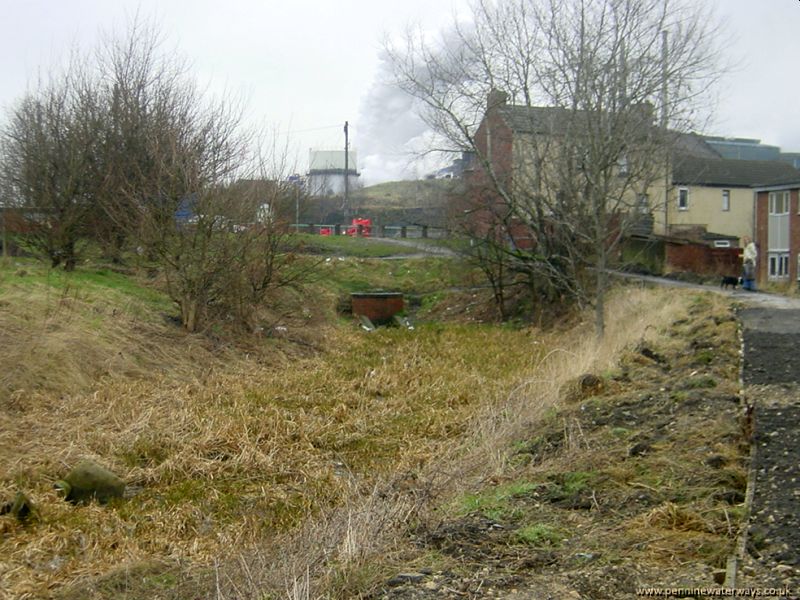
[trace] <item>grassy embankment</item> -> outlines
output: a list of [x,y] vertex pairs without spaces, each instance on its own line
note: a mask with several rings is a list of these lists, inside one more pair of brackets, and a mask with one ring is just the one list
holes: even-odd
[[[628,290],[615,294],[609,308],[607,337],[598,345],[582,324],[560,333],[531,330],[526,350],[538,355],[522,379],[507,378],[499,396],[474,408],[462,434],[440,447],[437,455],[416,469],[348,502],[347,507],[306,522],[299,533],[282,540],[278,550],[262,547],[225,572],[223,590],[245,589],[249,598],[281,598],[288,588],[292,598],[323,597],[402,597],[476,596],[504,589],[516,595],[552,589],[554,597],[573,597],[594,589],[597,597],[631,598],[636,585],[714,585],[732,550],[740,526],[748,449],[737,422],[738,354],[736,322],[725,299],[674,290]],[[417,580],[395,588],[386,585],[392,576],[416,571]],[[516,348],[510,344],[494,361],[513,358]],[[578,384],[586,372],[597,374],[587,388]],[[453,369],[451,364],[441,364],[441,373]]]
[[[444,260],[384,261],[350,256],[322,262],[320,275],[294,320],[281,321],[286,330],[268,330],[248,354],[203,336],[188,336],[163,318],[174,310],[159,292],[133,278],[86,267],[67,277],[32,264],[4,265],[0,275],[1,358],[6,368],[0,390],[0,496],[9,497],[17,489],[27,491],[39,509],[38,519],[25,526],[1,516],[3,569],[0,590],[8,597],[190,597],[220,583],[232,595],[230,581],[249,597],[279,597],[289,587],[307,585],[343,597],[392,566],[384,559],[406,520],[432,498],[456,498],[485,478],[506,471],[509,447],[559,402],[561,385],[583,372],[611,370],[620,349],[655,332],[682,310],[679,294],[662,295],[657,305],[646,292],[616,299],[605,344],[598,348],[589,337],[485,325],[429,324],[412,331],[384,330],[366,336],[350,322],[334,319],[335,297],[349,290],[382,287],[421,293],[464,283],[463,273]],[[128,484],[133,497],[107,506],[70,507],[56,496],[51,485],[81,458],[92,458],[117,472]]]
[[377,184],[357,190],[353,193],[354,199],[358,206],[369,209],[393,209],[426,206],[439,206],[444,203],[447,193],[452,189],[454,184],[453,180],[418,180],[414,181],[396,181]]
[[[526,371],[535,357],[522,350],[501,365],[492,360],[513,337],[525,340],[527,333],[462,327],[422,327],[415,332],[388,330],[366,337],[349,321],[335,319],[336,298],[348,290],[383,287],[420,293],[462,283],[461,272],[437,258],[408,262],[371,260],[375,248],[369,242],[346,240],[352,247],[321,264],[317,281],[310,285],[293,317],[238,346],[214,335],[186,335],[170,318],[176,311],[168,299],[146,281],[87,263],[71,274],[50,270],[31,260],[14,259],[0,268],[0,358],[4,366],[0,383],[0,496],[8,500],[17,489],[28,493],[38,508],[40,518],[23,527],[8,516],[1,516],[3,562],[10,567],[0,574],[0,590],[9,597],[38,596],[78,578],[99,575],[115,566],[162,562],[169,573],[177,560],[206,565],[232,544],[239,547],[294,526],[310,514],[337,503],[351,490],[350,472],[368,482],[400,465],[416,465],[432,453],[436,445],[459,434],[472,407],[486,401],[485,392]],[[57,497],[51,485],[82,458],[91,458],[121,474],[133,496],[112,506],[71,507]],[[426,358],[439,353],[438,365]]]

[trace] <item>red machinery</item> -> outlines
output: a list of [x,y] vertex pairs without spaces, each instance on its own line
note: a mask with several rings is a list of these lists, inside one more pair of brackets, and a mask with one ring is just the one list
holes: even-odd
[[347,228],[346,233],[347,235],[351,236],[370,237],[371,233],[371,219],[353,218],[352,221],[351,226]]

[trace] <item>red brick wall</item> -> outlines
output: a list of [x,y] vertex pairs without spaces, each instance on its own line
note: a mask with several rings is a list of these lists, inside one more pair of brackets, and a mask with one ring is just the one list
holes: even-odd
[[756,199],[755,232],[755,242],[759,251],[759,259],[757,265],[757,274],[756,281],[760,285],[767,281],[768,265],[767,255],[768,243],[768,192],[759,192]]
[[475,144],[478,154],[475,159],[475,174],[480,174],[484,176],[482,160],[489,159],[496,174],[510,178],[513,154],[513,134],[503,118],[498,114],[497,110],[492,110],[484,118],[475,135]]
[[463,197],[455,200],[455,209],[451,214],[458,219],[463,219],[466,214],[469,221],[460,223],[470,235],[481,238],[495,234],[504,237],[509,233],[522,239],[529,237],[528,233],[521,230],[521,226],[508,226],[508,209],[495,183],[486,170],[484,161],[489,161],[499,185],[509,187],[511,182],[513,158],[513,133],[496,110],[491,110],[485,117],[475,135],[475,144],[477,152],[472,169],[465,177],[467,189]]
[[[796,189],[790,191],[790,246],[789,271],[790,281],[796,281],[798,276],[797,269],[797,256],[800,249],[800,215],[797,214],[800,207],[798,195],[800,191]],[[766,259],[760,262],[767,263]]]
[[[768,230],[769,192],[758,192],[756,202],[756,213],[755,240],[758,249],[757,280],[760,285],[768,281],[768,262],[769,249]],[[790,241],[789,272],[789,281],[796,281],[798,276],[797,267],[797,257],[800,250],[800,216],[798,212],[800,208],[800,190],[794,189],[790,191],[789,228]]]
[[700,244],[681,244],[667,243],[665,248],[666,260],[666,270],[671,271],[686,271],[706,275],[727,275],[738,276],[741,272],[741,260],[739,256],[740,248],[713,248]]
[[357,293],[351,294],[351,303],[353,315],[365,315],[376,325],[388,323],[393,317],[404,309],[404,299],[402,293]]

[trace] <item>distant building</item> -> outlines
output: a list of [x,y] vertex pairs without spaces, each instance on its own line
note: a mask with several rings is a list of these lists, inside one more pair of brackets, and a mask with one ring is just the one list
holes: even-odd
[[730,138],[715,136],[705,136],[704,141],[720,154],[721,158],[737,160],[757,160],[766,161],[779,160],[780,154],[780,147],[762,144],[759,139],[745,138]]
[[427,176],[426,179],[454,179],[461,178],[466,170],[470,167],[474,154],[471,152],[462,152],[461,158],[455,158],[451,164]]
[[[634,197],[631,192],[620,204],[620,218],[627,219],[628,232],[641,236],[654,235],[694,239],[715,247],[737,247],[745,236],[752,236],[754,225],[754,186],[797,180],[800,174],[788,161],[780,160],[780,147],[761,145],[759,140],[743,138],[729,139],[674,132],[670,132],[670,172],[645,183],[648,187]],[[567,109],[557,107],[512,105],[507,102],[507,94],[493,89],[487,100],[487,111],[475,135],[478,151],[484,160],[475,164],[467,180],[476,190],[474,204],[464,207],[476,222],[488,222],[503,215],[506,198],[497,193],[483,163],[491,164],[492,177],[508,190],[522,189],[524,193],[538,184],[542,190],[547,179],[532,177],[538,172],[547,173],[548,161],[557,155],[558,138],[564,135],[574,115]],[[640,139],[646,140],[646,134],[656,126],[652,106],[643,103],[631,117],[643,133]],[[525,240],[526,226],[514,222],[510,225],[503,224],[517,243]],[[628,176],[627,159],[617,164],[617,175]],[[557,148],[555,153],[537,156],[537,147]],[[659,157],[650,157],[657,173]],[[768,160],[755,160],[756,156],[766,156]]]
[[755,160],[780,161],[789,163],[796,169],[800,169],[800,152],[783,152],[780,147],[763,144],[759,139],[745,138],[730,138],[715,136],[707,136],[703,138],[722,158],[736,160]]
[[349,151],[346,172],[345,168],[345,150],[311,150],[309,160],[309,170],[307,174],[307,190],[310,196],[336,196],[344,194],[346,177],[350,191],[356,189],[360,175],[357,168],[357,156],[355,151]]
[[752,236],[753,231],[754,199],[752,187],[757,184],[767,185],[772,182],[795,178],[799,175],[790,165],[780,161],[735,160],[695,156],[682,156],[674,162],[672,177],[673,186],[667,208],[668,234],[675,236],[685,234],[698,229],[703,232],[702,238],[717,247],[739,246],[743,237]]
[[800,169],[800,152],[781,152],[779,160],[790,163],[795,169]]

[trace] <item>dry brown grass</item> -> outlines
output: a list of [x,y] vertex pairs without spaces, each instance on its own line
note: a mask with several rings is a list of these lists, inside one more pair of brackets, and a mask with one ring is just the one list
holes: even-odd
[[[502,474],[508,466],[511,442],[530,432],[549,409],[559,403],[559,390],[564,383],[588,371],[600,372],[613,367],[622,349],[657,335],[660,328],[675,319],[685,308],[685,297],[679,292],[650,291],[626,289],[618,293],[609,305],[608,334],[599,344],[589,326],[579,325],[565,333],[535,334],[530,341],[532,361],[525,375],[516,379],[510,378],[489,393],[466,427],[463,436],[439,447],[437,454],[416,471],[412,486],[396,478],[385,480],[367,493],[351,497],[344,506],[325,513],[324,518],[307,520],[300,532],[291,532],[277,544],[278,552],[262,547],[250,550],[224,573],[229,584],[219,596],[254,598],[296,597],[292,591],[299,589],[310,598],[350,597],[387,573],[394,561],[398,536],[412,522],[423,519],[432,506]],[[254,574],[258,574],[244,590],[240,584]],[[580,431],[572,431],[579,445]]]
[[671,502],[667,502],[653,509],[636,521],[635,526],[640,528],[644,527],[650,530],[655,529],[661,529],[677,531],[692,531],[707,532],[712,531],[711,526],[700,514],[695,511],[685,509]]
[[[0,403],[27,404],[33,396],[56,394],[66,396],[93,388],[98,380],[108,376],[136,378],[146,378],[154,371],[170,371],[182,377],[194,370],[193,354],[202,353],[202,346],[173,328],[165,327],[157,308],[161,307],[112,289],[99,289],[60,273],[48,273],[35,265],[0,271],[0,361],[5,367],[0,374]],[[211,355],[206,352],[204,358],[210,361]]]
[[[582,373],[610,368],[621,349],[653,334],[682,309],[681,293],[626,290],[610,302],[608,336],[598,345],[588,324],[563,333],[456,325],[423,327],[414,331],[388,330],[369,335],[347,327],[288,328],[300,338],[314,328],[313,344],[322,351],[304,356],[279,350],[251,355],[214,355],[208,345],[170,329],[140,307],[71,292],[43,297],[26,287],[3,287],[0,301],[16,308],[5,319],[3,359],[21,367],[2,381],[9,394],[0,411],[0,498],[24,488],[40,509],[41,520],[26,527],[2,516],[0,595],[11,598],[48,597],[72,582],[80,586],[119,565],[140,565],[156,560],[208,577],[208,597],[346,597],[387,560],[395,551],[397,536],[435,500],[449,497],[503,471],[510,442],[532,427],[558,400],[561,385]],[[83,458],[93,459],[122,475],[136,495],[110,506],[70,507],[54,494],[52,483]]]
[[[25,527],[6,516],[0,518],[5,533],[0,547],[6,567],[0,575],[0,590],[9,597],[42,597],[70,582],[88,581],[120,564],[136,565],[152,559],[207,567],[234,548],[244,548],[297,526],[308,516],[336,505],[348,505],[347,535],[336,541],[340,567],[355,563],[370,553],[363,539],[375,539],[376,548],[385,541],[383,524],[402,522],[403,503],[387,503],[370,493],[380,477],[412,472],[463,431],[474,409],[503,395],[508,384],[531,370],[539,354],[528,349],[531,333],[490,328],[432,327],[411,332],[396,330],[367,335],[349,327],[321,329],[317,335],[326,351],[303,357],[278,351],[266,360],[263,354],[224,363],[204,346],[180,347],[195,338],[163,335],[159,353],[144,367],[177,365],[175,371],[152,370],[148,376],[101,376],[97,380],[96,356],[82,350],[93,343],[126,349],[146,347],[154,332],[137,329],[118,316],[90,330],[85,321],[92,304],[71,300],[68,314],[38,338],[31,333],[30,342],[80,355],[63,371],[34,393],[18,388],[0,414],[0,497],[11,496],[16,489],[27,490],[40,510],[41,520]],[[137,495],[110,506],[70,507],[56,496],[51,484],[84,457],[95,460],[121,475]],[[76,371],[71,394],[51,392]],[[63,329],[75,334],[83,328],[83,337],[58,337]],[[35,380],[37,364],[23,377]],[[495,358],[511,346],[504,362]],[[58,363],[56,353],[47,360]]]

